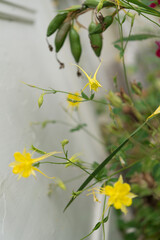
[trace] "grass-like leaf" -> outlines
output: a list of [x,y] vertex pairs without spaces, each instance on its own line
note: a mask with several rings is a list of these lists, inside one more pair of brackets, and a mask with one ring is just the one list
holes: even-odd
[[[146,40],[152,38],[160,38],[160,36],[158,36],[153,34],[149,34],[145,33],[147,34],[139,34],[131,35],[128,37],[124,37],[121,39],[116,40],[114,43],[115,44],[121,42],[122,40],[125,41],[139,41]],[[117,46],[116,44],[115,46]]]

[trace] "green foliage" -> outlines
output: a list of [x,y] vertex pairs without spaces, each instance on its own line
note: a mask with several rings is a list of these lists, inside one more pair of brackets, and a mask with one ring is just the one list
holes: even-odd
[[85,124],[79,124],[75,127],[71,129],[70,128],[70,132],[73,132],[78,131],[87,126],[87,124],[83,123]]
[[[104,168],[102,170],[97,173],[96,178],[98,180],[100,180],[104,178],[105,177],[107,177],[107,170],[108,169]],[[99,166],[99,163],[95,162],[93,162],[92,167],[93,171],[94,170]]]

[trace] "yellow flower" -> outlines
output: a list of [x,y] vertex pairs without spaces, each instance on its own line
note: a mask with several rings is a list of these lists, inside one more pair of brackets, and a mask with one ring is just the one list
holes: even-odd
[[56,181],[57,185],[63,190],[66,190],[66,186],[62,180],[58,178]]
[[131,189],[129,184],[125,183],[123,183],[123,179],[121,175],[120,176],[118,180],[114,185],[113,187],[108,185],[108,186],[103,187],[100,189],[100,193],[105,195],[108,196],[109,196],[108,205],[109,206],[113,205],[115,209],[119,209],[126,214],[127,212],[127,211],[126,207],[131,206],[132,202],[132,198],[134,198],[137,196],[129,191],[131,190]]
[[73,107],[78,108],[80,103],[81,103],[82,99],[80,96],[81,95],[77,92],[75,92],[74,95],[70,93],[69,95],[68,93],[67,100],[69,104],[69,107],[75,108]]
[[82,91],[84,91],[84,90],[89,84],[90,90],[91,92],[91,90],[98,91],[98,88],[101,87],[102,87],[100,83],[97,81],[96,76],[97,78],[97,73],[99,69],[102,62],[102,60],[98,67],[92,79],[92,73],[90,76],[79,66],[75,64],[72,64],[78,67],[80,70],[81,68],[81,70],[86,76],[89,82],[89,83],[86,84]]
[[160,114],[160,106],[153,112],[154,113],[150,115],[147,119],[148,119],[155,116],[155,115]]
[[69,160],[71,161],[68,161],[65,165],[65,167],[68,167],[72,165],[72,163],[80,164],[81,162],[79,158],[79,157],[81,154],[82,153],[78,153],[74,154]]
[[54,177],[49,177],[46,175],[41,171],[38,168],[34,167],[34,164],[57,153],[60,153],[58,152],[52,152],[45,154],[42,156],[38,158],[31,158],[32,155],[31,154],[26,152],[26,150],[25,148],[22,154],[19,152],[15,152],[14,155],[15,161],[9,164],[9,166],[13,168],[13,173],[15,174],[19,174],[18,179],[20,179],[22,177],[26,178],[30,176],[31,175],[36,176],[35,171],[37,171],[39,172],[46,177],[52,179],[56,178]]

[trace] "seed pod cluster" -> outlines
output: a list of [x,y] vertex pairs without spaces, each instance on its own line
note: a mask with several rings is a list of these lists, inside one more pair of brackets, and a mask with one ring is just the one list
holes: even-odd
[[[97,57],[99,57],[101,53],[103,41],[102,40],[102,35],[100,34],[89,34],[89,35],[91,46]],[[97,24],[92,21],[90,24],[88,29],[89,33],[93,31],[94,31],[97,26]]]
[[[72,7],[64,10],[60,12],[53,18],[48,27],[46,36],[49,37],[55,33],[56,31],[55,42],[55,49],[56,53],[58,53],[62,47],[65,41],[68,34],[69,32],[69,38],[71,51],[74,58],[77,63],[79,62],[81,55],[82,50],[81,45],[79,33],[74,29],[73,22],[75,18],[76,20],[78,16],[84,13],[87,9],[88,8],[97,8],[97,7],[100,2],[100,0],[85,0],[85,2],[81,5],[72,6]],[[99,57],[101,53],[103,43],[102,34],[112,23],[114,18],[113,14],[109,16],[103,17],[103,16],[100,12],[98,17],[98,14],[97,17],[98,21],[99,19],[99,23],[97,24],[92,21],[90,24],[88,29],[91,46],[97,57]],[[112,2],[104,1],[102,6],[100,7],[112,7],[116,5]],[[60,68],[64,67],[64,63],[63,65],[59,60],[56,55],[57,60],[60,64]],[[50,50],[52,50],[52,48],[47,39],[48,45]]]
[[69,34],[70,45],[72,54],[76,62],[78,63],[81,55],[82,50],[81,48],[80,37],[78,33],[74,28],[75,27],[71,27]]

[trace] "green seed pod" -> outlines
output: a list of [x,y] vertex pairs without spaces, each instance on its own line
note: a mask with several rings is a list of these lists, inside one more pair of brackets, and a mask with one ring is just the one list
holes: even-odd
[[[97,57],[99,57],[101,53],[102,47],[102,38],[101,34],[94,34],[90,35],[89,33],[89,35],[91,46]],[[88,32],[94,31],[95,27],[96,29],[97,24],[93,22],[91,22],[88,29],[90,31]]]
[[70,30],[69,34],[70,44],[72,54],[76,62],[78,63],[81,55],[82,50],[81,48],[80,37],[78,33],[74,28],[73,26]]
[[60,26],[64,21],[66,19],[67,15],[67,13],[60,13],[62,14],[57,14],[52,20],[49,25],[47,31],[47,37],[51,36]]
[[71,26],[70,22],[66,22],[62,24],[57,33],[55,39],[55,44],[56,52],[60,52],[59,51],[63,45],[69,31]]
[[97,24],[96,28],[92,31],[91,30],[90,35],[95,34],[102,33],[103,32],[112,24],[113,20],[113,16],[106,16],[103,21],[102,23]]
[[[96,8],[100,2],[100,0],[87,0],[82,4],[89,8]],[[111,7],[116,5],[114,3],[105,1],[103,4],[103,7]]]

